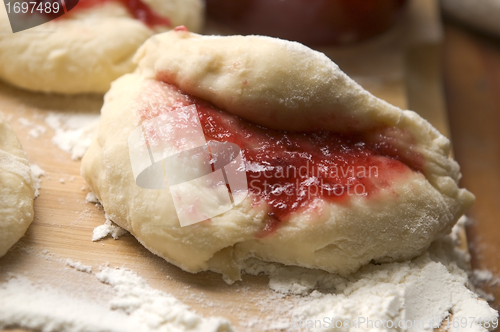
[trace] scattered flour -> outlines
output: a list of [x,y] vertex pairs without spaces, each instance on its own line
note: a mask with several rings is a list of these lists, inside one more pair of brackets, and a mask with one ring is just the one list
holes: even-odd
[[[467,276],[462,270],[451,271],[442,263],[433,261],[427,254],[411,262],[368,266],[347,279],[335,278],[325,275],[321,277],[318,286],[331,286],[328,290],[314,290],[306,297],[296,299],[291,316],[303,321],[328,319],[333,322],[351,320],[364,317],[373,321],[392,321],[396,326],[399,322],[408,320],[422,322],[419,331],[431,331],[441,323],[450,313],[457,319],[472,317],[493,320],[498,314],[485,302],[477,299],[477,295],[466,288]],[[299,284],[303,289],[309,287],[304,285],[303,277],[295,276],[295,282],[284,282],[283,272],[278,272],[278,279],[271,274],[270,284],[272,288],[281,292],[288,290],[294,292]],[[371,331],[369,325],[360,325],[356,331]],[[468,331],[487,331],[483,327],[476,326]],[[334,331],[325,326],[314,331]],[[379,328],[378,331],[391,331],[391,328]],[[343,331],[350,331],[347,327]],[[311,281],[306,279],[305,284]]]
[[486,283],[490,283],[493,285],[499,285],[500,283],[500,277],[495,276],[491,271],[487,270],[479,270],[475,269],[477,270],[473,270],[471,274],[471,278],[473,282],[479,284]]
[[174,297],[158,290],[151,288],[145,281],[132,271],[121,269],[113,269],[108,267],[103,269],[96,277],[102,282],[111,285],[116,292],[117,296],[110,302],[111,308],[128,314],[143,326],[147,326],[149,330],[156,331],[198,331],[202,332],[229,331],[234,331],[227,320],[220,318],[211,317],[204,319],[193,312],[189,308]]
[[30,130],[28,133],[31,137],[36,138],[40,137],[40,136],[46,132],[46,127],[42,126],[30,121],[27,119],[21,117],[21,118],[18,119],[19,123],[25,127],[30,128]]
[[34,284],[24,277],[18,276],[1,285],[0,290],[0,311],[0,329],[15,327],[38,330],[46,332],[59,331],[74,332],[93,331],[97,332],[104,331],[141,331],[140,327],[129,320],[120,312],[111,311],[104,307],[97,305],[92,300],[74,298],[65,293],[50,287]]
[[98,280],[111,286],[115,294],[114,298],[110,300],[108,306],[103,305],[89,299],[71,296],[57,289],[41,285],[36,285],[24,277],[20,276],[11,277],[8,281],[0,286],[0,329],[12,327],[41,330],[45,332],[59,331],[74,332],[126,332],[130,331],[159,332],[180,332],[184,331],[201,332],[229,332],[234,330],[226,319],[212,317],[205,319],[193,312],[184,304],[171,295],[151,288],[144,280],[134,273],[127,270],[105,267],[96,276]]
[[112,238],[116,240],[123,235],[127,233],[127,231],[120,227],[116,225],[111,221],[107,215],[105,215],[106,219],[105,223],[103,225],[96,227],[93,231],[92,241],[94,242],[106,238],[107,236],[111,236]]
[[[390,321],[396,324],[406,320],[418,321],[421,325],[417,328],[403,329],[379,328],[373,329],[379,331],[431,331],[451,314],[456,319],[468,322],[468,328],[462,329],[451,326],[449,331],[482,331],[493,330],[493,325],[484,322],[498,320],[498,313],[490,307],[487,302],[479,299],[476,293],[467,288],[468,282],[468,275],[461,267],[466,265],[467,256],[462,250],[457,249],[458,231],[456,228],[452,234],[434,243],[428,251],[418,258],[408,262],[377,265],[370,264],[347,278],[321,271],[295,267],[287,267],[279,264],[265,263],[252,258],[246,262],[245,273],[253,275],[264,274],[269,276],[269,287],[275,291],[291,298],[292,304],[287,310],[287,320],[274,320],[272,325],[265,328],[288,328],[297,322],[302,321],[302,327],[306,327],[306,323],[320,322],[313,331],[371,331],[371,325],[359,325],[357,329],[350,329],[344,325],[343,328],[333,327],[329,324],[353,320],[360,317],[380,322]],[[471,316],[483,323],[488,329],[472,322]],[[294,317],[295,321],[291,322],[290,317]]]
[[493,302],[495,299],[494,295],[485,291],[480,288],[485,284],[489,284],[491,286],[496,286],[500,285],[500,277],[494,275],[491,271],[487,270],[479,270],[477,269],[470,272],[469,276],[472,283],[475,287],[475,292],[483,298],[489,302]]
[[45,176],[45,171],[35,164],[31,164],[30,166],[32,179],[34,185],[35,191],[35,198],[37,198],[40,194],[39,189],[40,191],[41,185],[41,176]]
[[67,265],[77,270],[82,272],[91,273],[92,271],[92,267],[90,266],[85,265],[80,262],[76,262],[70,259],[68,259],[65,261],[66,265]]
[[45,122],[55,131],[55,135],[52,139],[52,142],[62,150],[71,154],[73,160],[77,160],[81,159],[89,147],[94,134],[96,132],[100,116],[91,114],[60,114],[52,113],[45,118]]
[[475,293],[481,298],[487,301],[488,302],[493,302],[495,301],[495,297],[494,295],[483,290],[479,288],[474,288]]
[[[248,286],[240,289],[245,298],[254,302],[261,311],[257,318],[255,313],[248,314],[244,305],[238,312],[243,325],[252,331],[275,329],[286,331],[389,331],[430,331],[448,317],[467,324],[467,329],[449,325],[449,332],[493,330],[493,325],[486,322],[498,319],[498,313],[469,289],[468,276],[464,269],[467,265],[468,255],[456,246],[460,239],[459,232],[456,228],[452,234],[437,241],[421,256],[411,261],[379,265],[369,264],[347,278],[322,271],[263,262],[253,258],[245,262],[245,273],[253,275],[264,274],[269,277],[269,289],[255,300],[251,297],[255,290]],[[8,310],[0,310],[0,329],[9,326],[38,329],[45,331],[208,331],[232,331],[230,324],[222,318],[201,318],[172,296],[148,286],[144,280],[130,270],[104,267],[95,275],[99,281],[112,287],[114,297],[108,302],[108,306],[63,294],[57,290],[35,286],[22,277],[11,278],[8,282],[0,286],[0,307]],[[403,326],[409,321],[418,322],[419,327],[403,328],[371,328],[368,319],[374,322],[391,322],[396,325],[404,321]],[[91,273],[91,267],[66,259],[66,264],[80,271]],[[332,327],[331,322],[357,321],[357,328],[351,328],[347,324],[340,327]],[[106,217],[106,235],[110,234],[111,227],[118,228]],[[491,280],[489,273],[483,271],[474,273],[484,279]],[[199,295],[199,301],[210,303],[210,294]],[[316,328],[298,329],[298,321],[304,328],[313,324]],[[228,303],[228,310],[234,313],[234,303]],[[366,318],[366,323],[361,324],[358,318]]]

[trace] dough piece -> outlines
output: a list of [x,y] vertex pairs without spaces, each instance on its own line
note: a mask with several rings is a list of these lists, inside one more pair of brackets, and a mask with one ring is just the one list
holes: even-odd
[[441,0],[441,3],[444,13],[457,19],[489,33],[495,34],[496,36],[500,36],[500,0]]
[[13,130],[6,121],[2,113],[0,111],[0,257],[2,257],[12,245],[13,245],[22,237],[33,220],[34,216],[33,204],[34,198],[34,190],[32,181],[30,168],[24,152],[18,139]]
[[[132,57],[142,43],[155,33],[180,25],[185,25],[193,31],[199,31],[203,22],[203,2],[199,0],[142,0],[156,13],[169,19],[171,23],[170,27],[161,25],[150,27],[133,17],[125,6],[118,0],[102,0],[102,2],[84,9],[75,8],[62,17],[31,29],[13,34],[0,34],[0,78],[13,85],[30,90],[71,94],[80,93],[105,93],[109,88],[112,81],[124,74],[133,71],[135,67],[132,61]],[[6,10],[4,6],[0,6],[0,31],[10,31]]]
[[[399,109],[371,95],[347,76],[327,57],[300,44],[267,37],[249,36],[214,37],[202,36],[183,31],[174,31],[153,37],[141,47],[135,58],[139,65],[136,71],[117,80],[106,95],[98,135],[82,160],[82,174],[101,201],[110,219],[130,232],[149,250],[189,272],[211,270],[223,273],[228,281],[239,280],[239,262],[249,257],[257,257],[263,260],[320,269],[346,275],[371,261],[384,262],[410,259],[422,253],[433,240],[449,232],[458,219],[473,203],[474,195],[456,185],[460,176],[458,164],[449,157],[450,142],[416,113]],[[170,189],[143,189],[136,185],[129,155],[128,136],[144,122],[161,114],[167,118],[185,106],[194,104],[197,108],[206,139],[237,141],[245,153],[247,175],[277,165],[289,155],[304,158],[294,144],[311,145],[303,152],[310,153],[312,163],[318,158],[343,163],[351,157],[359,162],[353,151],[364,150],[358,156],[370,155],[367,160],[380,166],[380,176],[368,180],[369,192],[365,195],[345,195],[338,201],[321,195],[306,199],[301,208],[293,208],[293,202],[286,202],[284,209],[252,187],[247,198],[236,207],[206,222],[180,228]],[[255,160],[251,147],[263,150],[263,160]],[[338,138],[342,142],[332,154],[327,150]],[[212,204],[217,204],[218,197],[211,195]]]

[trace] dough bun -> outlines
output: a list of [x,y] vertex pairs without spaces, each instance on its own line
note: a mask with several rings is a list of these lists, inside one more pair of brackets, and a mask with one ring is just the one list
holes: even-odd
[[33,204],[34,198],[34,191],[30,168],[24,152],[18,139],[13,130],[7,122],[2,113],[0,111],[0,257],[4,256],[10,247],[11,247],[22,237],[33,220],[34,216]]
[[[212,37],[202,36],[184,31],[174,31],[151,37],[136,54],[137,70],[118,79],[106,95],[98,134],[82,161],[83,175],[100,200],[112,220],[129,231],[149,250],[189,272],[211,270],[223,273],[227,280],[240,279],[240,262],[249,257],[256,257],[264,260],[319,269],[346,275],[371,261],[384,262],[410,259],[420,254],[437,238],[448,233],[461,215],[472,205],[475,196],[456,185],[460,177],[458,164],[449,157],[450,141],[414,112],[401,110],[373,96],[348,77],[327,57],[300,44],[267,37],[251,36]],[[178,99],[167,86],[174,86],[184,93],[204,100],[228,113],[268,128],[305,131],[324,130],[341,133],[364,133],[367,141],[387,140],[403,155],[419,156],[423,165],[420,171],[412,171],[406,176],[392,178],[390,187],[369,199],[353,196],[344,205],[322,200],[315,201],[314,206],[294,214],[271,235],[259,238],[269,217],[266,204],[254,204],[251,194],[240,205],[210,220],[186,227],[180,227],[169,189],[159,190],[143,189],[136,185],[129,156],[128,138],[131,132],[141,124],[143,111],[169,109]]]
[[[31,29],[13,34],[0,34],[0,79],[18,87],[35,91],[51,92],[68,94],[85,93],[105,93],[109,88],[111,82],[126,73],[132,72],[135,67],[131,59],[137,50],[153,33],[165,31],[167,27],[150,28],[130,15],[128,11],[121,3],[109,1],[89,8],[81,9],[76,8],[62,17]],[[200,0],[142,0],[161,16],[169,18],[173,26],[184,25],[193,31],[199,31],[203,23],[204,3]],[[4,6],[0,6],[0,31],[11,31]]]

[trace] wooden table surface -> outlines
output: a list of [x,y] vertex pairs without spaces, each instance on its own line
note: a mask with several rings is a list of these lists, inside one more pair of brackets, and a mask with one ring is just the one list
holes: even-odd
[[[473,269],[487,269],[500,277],[500,39],[481,34],[450,20],[446,20],[445,29],[445,38],[442,55],[443,78],[451,132],[455,156],[461,167],[463,176],[462,185],[474,193],[478,199],[468,215],[475,221],[467,229]],[[491,286],[485,285],[483,289],[493,294],[496,299],[492,306],[498,310],[500,306],[500,286]]]
[[[477,195],[477,203],[469,214],[475,221],[468,229],[473,268],[488,269],[500,276],[500,245],[496,238],[500,238],[500,229],[496,221],[500,214],[500,198],[494,190],[500,188],[500,41],[475,33],[452,22],[447,22],[445,28],[445,41],[442,48],[442,67],[451,132],[456,158],[462,166],[463,179],[461,184]],[[83,263],[97,267],[104,259],[113,266],[133,266],[136,271],[150,271],[147,280],[154,288],[169,290],[177,297],[186,299],[187,303],[199,312],[226,316],[229,308],[225,307],[205,308],[203,304],[189,298],[187,294],[200,290],[211,295],[218,294],[222,302],[246,290],[242,285],[227,287],[218,276],[208,273],[191,275],[169,265],[140,246],[129,234],[118,241],[109,239],[99,243],[91,243],[89,237],[93,228],[103,223],[103,213],[98,208],[84,202],[86,192],[79,189],[85,185],[79,174],[77,162],[69,162],[66,154],[53,148],[47,133],[43,146],[35,147],[29,145],[27,131],[16,119],[15,123],[29,156],[36,162],[46,159],[47,151],[51,150],[51,161],[41,165],[48,173],[42,180],[42,195],[35,201],[38,214],[34,223],[21,242],[28,245],[37,244],[48,245],[38,235],[48,231],[59,240],[60,247],[50,247],[54,255],[78,260],[83,248],[92,248],[92,252]],[[34,100],[38,110],[64,111],[68,101],[61,97],[56,100],[23,92],[1,84],[0,89],[4,89],[4,102],[14,107],[18,100],[23,100],[26,114],[31,114],[35,106],[27,102]],[[23,264],[29,264],[49,271],[51,262],[44,260],[39,262],[35,256],[23,261],[14,259],[22,252],[15,252],[3,259],[5,269],[12,272],[23,271]],[[246,294],[256,301],[268,291],[267,281],[262,278],[247,276],[245,280],[253,285],[251,294]],[[402,107],[406,100],[400,77],[396,75],[395,89],[388,89],[390,101]],[[90,110],[99,113],[100,99],[83,99],[71,106],[73,111]],[[495,308],[500,308],[500,288],[484,288],[492,293],[497,297]],[[59,181],[60,177],[76,179],[63,185]],[[77,202],[79,210],[75,212],[70,202]],[[65,193],[64,199],[54,199],[60,193]],[[252,310],[254,304],[250,303],[243,310]],[[190,285],[189,289],[181,287],[184,281]],[[399,69],[403,64],[390,62]],[[412,105],[412,94],[408,93],[408,99]],[[78,218],[85,215],[85,224]],[[75,249],[68,250],[67,244],[71,244]],[[373,91],[384,97],[383,91]],[[428,96],[420,101],[434,99]],[[434,105],[440,106],[438,97]],[[55,222],[64,219],[66,224]],[[170,275],[169,280],[165,281],[165,275]],[[175,283],[175,288],[166,286]],[[41,117],[37,122],[44,123]],[[58,209],[48,209],[52,206]]]

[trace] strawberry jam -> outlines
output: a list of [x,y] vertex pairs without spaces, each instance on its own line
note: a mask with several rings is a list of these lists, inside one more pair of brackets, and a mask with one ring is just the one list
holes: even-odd
[[172,25],[170,19],[166,17],[161,16],[154,12],[147,4],[140,0],[80,0],[78,4],[75,7],[73,11],[93,7],[108,2],[118,2],[123,4],[127,9],[132,16],[145,24],[150,27],[159,26],[164,26],[171,27]]
[[394,181],[422,169],[423,163],[418,155],[409,156],[393,146],[394,142],[381,135],[370,134],[377,140],[367,139],[367,133],[346,135],[326,131],[296,132],[268,129],[221,110],[205,101],[184,94],[174,86],[162,83],[162,88],[171,107],[164,107],[165,103],[155,109],[144,109],[138,112],[142,120],[151,119],[162,113],[174,111],[179,107],[195,104],[205,136],[206,141],[231,142],[237,144],[241,149],[245,162],[249,192],[257,205],[265,201],[268,207],[268,216],[264,230],[259,236],[270,234],[293,214],[311,207],[316,199],[321,199],[338,204],[347,203],[351,197],[358,196],[369,199],[382,189],[389,189]]
[[209,104],[197,102],[197,109],[207,142],[208,140],[233,142],[241,148],[246,165],[249,189],[258,201],[266,201],[270,208],[269,216],[278,221],[285,220],[290,214],[308,207],[317,197],[332,202],[344,202],[353,196],[370,197],[382,188],[389,187],[393,179],[413,170],[400,161],[380,154],[374,147],[364,142],[362,135],[343,135],[325,131],[309,132],[291,132],[267,129],[217,109]]

